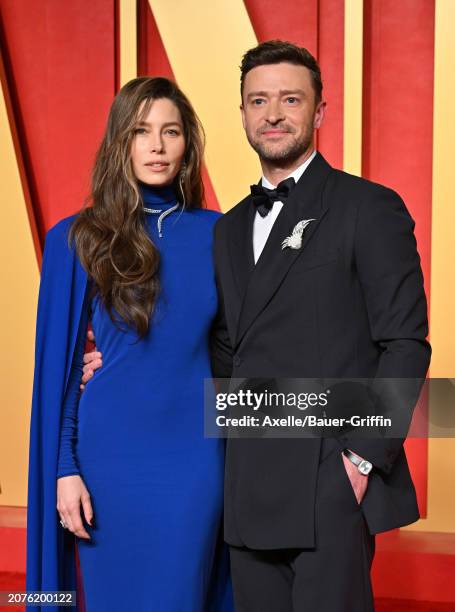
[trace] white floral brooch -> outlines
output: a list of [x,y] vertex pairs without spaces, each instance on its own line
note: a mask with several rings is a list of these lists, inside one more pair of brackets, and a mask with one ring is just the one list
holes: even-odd
[[311,221],[315,221],[317,219],[304,219],[297,223],[293,229],[292,234],[284,239],[282,243],[282,251],[286,248],[296,249],[300,249],[302,245],[302,239],[304,230],[308,226]]

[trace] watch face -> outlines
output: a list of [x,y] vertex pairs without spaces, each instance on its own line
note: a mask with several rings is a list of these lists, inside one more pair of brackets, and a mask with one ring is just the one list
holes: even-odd
[[373,467],[371,463],[367,461],[363,460],[359,465],[358,468],[359,472],[365,475],[368,475]]

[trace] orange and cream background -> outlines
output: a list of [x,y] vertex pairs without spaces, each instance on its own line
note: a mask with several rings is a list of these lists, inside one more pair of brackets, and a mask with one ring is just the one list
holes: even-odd
[[[261,176],[257,158],[248,145],[240,123],[239,66],[243,52],[262,41],[278,37],[306,47],[320,60],[327,110],[325,122],[317,137],[317,147],[332,165],[396,189],[403,198],[416,222],[416,233],[429,304],[432,378],[455,376],[455,296],[453,244],[455,221],[455,0],[157,0],[0,0],[1,80],[0,107],[0,316],[1,324],[0,451],[0,572],[23,572],[25,555],[25,519],[30,405],[33,371],[35,319],[43,242],[47,230],[60,219],[79,210],[89,190],[90,172],[114,94],[130,79],[140,75],[160,75],[174,78],[188,95],[205,126],[207,142],[204,178],[208,207],[227,212]],[[373,574],[378,597],[455,603],[455,431],[447,431],[447,437],[407,440],[406,447],[417,490],[422,519],[416,524],[379,538]],[[437,400],[431,392],[425,397],[430,413]]]

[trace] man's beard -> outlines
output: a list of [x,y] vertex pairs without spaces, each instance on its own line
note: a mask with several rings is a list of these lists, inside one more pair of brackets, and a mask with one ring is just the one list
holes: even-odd
[[284,148],[277,148],[276,145],[269,145],[253,137],[247,136],[249,143],[261,159],[268,162],[291,163],[298,159],[300,157],[308,150],[312,143],[313,139],[313,131],[308,129],[299,140],[293,137],[289,143]]

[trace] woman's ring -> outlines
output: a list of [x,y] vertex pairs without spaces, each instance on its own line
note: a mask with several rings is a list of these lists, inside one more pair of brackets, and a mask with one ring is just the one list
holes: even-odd
[[60,522],[61,526],[65,529],[67,529],[67,526],[63,519],[61,519]]

